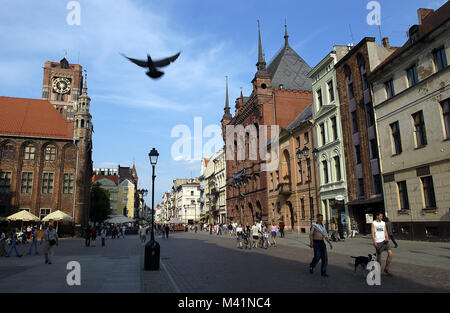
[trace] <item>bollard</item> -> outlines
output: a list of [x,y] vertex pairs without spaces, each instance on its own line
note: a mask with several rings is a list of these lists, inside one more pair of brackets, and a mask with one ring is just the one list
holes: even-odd
[[160,247],[159,243],[153,240],[154,241],[149,241],[145,246],[144,270],[159,270],[160,262]]

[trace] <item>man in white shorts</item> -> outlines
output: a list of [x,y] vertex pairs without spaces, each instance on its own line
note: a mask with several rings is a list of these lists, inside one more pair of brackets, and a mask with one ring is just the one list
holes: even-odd
[[388,255],[384,271],[387,275],[392,276],[392,273],[388,270],[392,259],[392,252],[391,248],[389,244],[389,237],[385,223],[382,219],[384,214],[380,212],[376,216],[376,220],[372,224],[372,231],[371,229],[373,244],[376,250],[377,258],[377,262],[381,265],[381,257],[383,251],[387,251]]

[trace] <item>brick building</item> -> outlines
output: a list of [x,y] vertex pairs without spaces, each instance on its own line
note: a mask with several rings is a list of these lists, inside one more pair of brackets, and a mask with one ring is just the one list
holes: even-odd
[[[373,69],[392,53],[395,49],[388,46],[379,46],[373,37],[365,37],[343,57],[335,64],[338,93],[339,97],[347,179],[348,209],[352,222],[354,218],[358,222],[360,231],[364,233],[369,232],[370,225],[366,222],[366,214],[371,214],[384,209],[378,151],[378,146],[373,106],[367,77]],[[342,230],[341,219],[338,219],[340,229]]]
[[[77,226],[82,226],[88,223],[88,216],[90,200],[90,184],[92,169],[92,125],[89,111],[90,99],[87,93],[87,85],[81,74],[81,66],[69,64],[64,58],[60,63],[45,62],[52,65],[44,71],[43,100],[5,97],[0,97],[0,216],[8,216],[20,210],[27,210],[41,218],[56,210],[60,210],[73,217]],[[74,111],[70,118],[65,113],[69,108]],[[70,76],[71,80],[61,79]]]
[[[260,159],[259,152],[256,157],[250,159],[250,132],[246,130],[253,129],[256,139],[256,147],[259,147],[259,126],[265,126],[278,125],[282,127],[288,126],[312,100],[311,89],[311,82],[307,75],[311,67],[289,46],[287,31],[285,31],[285,44],[267,67],[263,56],[260,32],[258,28],[258,54],[257,71],[252,81],[253,89],[249,97],[240,96],[236,101],[235,116],[231,115],[227,97],[222,122],[222,133],[226,146],[227,153],[226,157],[227,187],[226,195],[227,199],[227,219],[245,224],[258,220],[269,222],[269,215],[267,181],[267,173],[261,170],[262,166],[266,161]],[[246,128],[245,149],[246,153],[243,161],[237,158],[238,145],[236,135],[231,132],[227,126],[242,126]],[[226,142],[228,138],[234,137],[234,142]],[[230,155],[229,150],[233,150],[235,155]]]

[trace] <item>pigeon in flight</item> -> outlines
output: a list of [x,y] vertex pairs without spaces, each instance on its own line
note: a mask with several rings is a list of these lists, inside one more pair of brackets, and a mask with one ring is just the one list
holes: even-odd
[[135,64],[141,67],[147,68],[150,70],[145,74],[151,78],[156,79],[161,77],[164,73],[164,72],[159,71],[157,68],[166,66],[173,62],[179,57],[180,53],[179,51],[176,55],[163,59],[159,60],[155,60],[155,61],[151,59],[150,55],[147,55],[147,60],[139,60],[127,57],[126,55],[122,54],[120,54]]

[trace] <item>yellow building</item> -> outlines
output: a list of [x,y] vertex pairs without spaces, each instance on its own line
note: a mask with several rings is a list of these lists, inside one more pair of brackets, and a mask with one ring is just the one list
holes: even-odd
[[130,218],[134,218],[135,212],[134,208],[135,194],[135,186],[130,180],[121,178],[119,181],[118,192],[117,210],[117,214],[126,216]]

